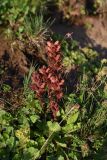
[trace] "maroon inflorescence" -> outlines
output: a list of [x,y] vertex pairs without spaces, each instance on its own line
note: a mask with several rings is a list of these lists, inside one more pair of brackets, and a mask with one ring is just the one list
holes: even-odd
[[62,62],[60,50],[60,46],[59,41],[57,41],[54,43],[48,40],[46,48],[46,52],[47,62],[48,66],[43,65],[40,69],[32,74],[31,81],[32,79],[31,88],[34,92],[35,91],[37,97],[43,105],[45,104],[44,99],[44,95],[48,94],[49,104],[49,108],[52,112],[55,119],[56,114],[59,109],[58,103],[61,99],[63,96],[62,87],[64,83],[64,81],[61,77],[62,63],[60,62]]

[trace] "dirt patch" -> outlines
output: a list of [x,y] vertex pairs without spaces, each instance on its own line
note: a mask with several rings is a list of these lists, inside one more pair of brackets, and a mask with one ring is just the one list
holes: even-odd
[[27,65],[26,58],[24,54],[17,50],[13,50],[11,44],[11,42],[6,39],[2,36],[0,36],[0,59],[4,60],[5,62],[6,63],[7,63],[15,68],[17,65],[17,67],[21,74],[26,73],[27,71]]
[[[0,108],[2,108],[12,113],[14,113],[18,108],[22,106],[23,98],[23,83],[24,75],[28,72],[27,63],[25,55],[20,52],[16,51],[12,51],[11,42],[6,39],[5,39],[3,34],[0,34]],[[8,89],[4,89],[9,86],[10,87],[9,91],[5,91]]]
[[1,34],[0,37],[0,69],[1,73],[0,74],[1,74],[0,83],[2,85],[4,83],[11,85],[13,88],[17,88],[18,87],[22,84],[22,80],[24,76],[24,74],[28,72],[27,63],[27,62],[26,58],[24,54],[17,50],[12,50],[11,42],[5,38],[3,34]]
[[69,25],[66,23],[59,23],[57,22],[52,26],[52,30],[56,33],[60,34],[64,36],[65,34],[69,32],[69,33],[73,32],[73,36],[72,34],[73,39],[78,41],[81,47],[82,46],[88,46],[94,49],[102,55],[100,56],[107,57],[107,30],[106,19],[101,18],[103,17],[93,16],[86,16],[88,17],[84,17],[78,20],[78,23],[70,25],[70,22]]

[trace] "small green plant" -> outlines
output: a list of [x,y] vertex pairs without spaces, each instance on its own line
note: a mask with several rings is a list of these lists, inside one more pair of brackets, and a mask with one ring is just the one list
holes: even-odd
[[86,14],[85,5],[84,1],[72,1],[66,0],[60,1],[62,0],[57,0],[57,5],[59,10],[62,14],[63,15],[63,19],[71,20],[70,21],[71,23],[75,23],[77,18],[78,18],[85,15]]
[[34,16],[36,12],[37,14],[40,10],[44,11],[45,9],[46,4],[46,0],[30,0],[32,1],[26,0],[23,1],[19,0],[20,1],[16,0],[1,0],[0,9],[0,20],[1,24],[4,23],[4,24],[9,23],[12,27],[17,23],[21,24],[21,22],[22,24],[25,18],[26,17],[30,15]]
[[45,47],[46,40],[49,36],[49,30],[50,22],[48,19],[47,22],[44,22],[44,19],[42,14],[37,14],[39,15],[35,15],[35,18],[30,18],[32,17],[26,18],[26,19],[21,27],[17,28],[16,32],[11,30],[11,32],[10,36],[11,36],[13,40],[12,47],[13,51],[16,48],[20,50],[25,54],[31,55],[33,58],[33,56],[37,58],[37,59],[41,59],[41,61],[45,61],[46,63],[46,58],[44,57]]
[[8,84],[3,84],[2,87],[3,92],[10,92],[11,90],[11,86],[7,85]]

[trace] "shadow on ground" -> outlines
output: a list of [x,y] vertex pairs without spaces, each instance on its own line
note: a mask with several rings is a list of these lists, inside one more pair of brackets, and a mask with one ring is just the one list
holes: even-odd
[[[67,34],[65,33],[73,33],[72,36],[73,40],[74,40],[78,41],[81,47],[85,47],[88,46],[97,51],[101,57],[103,57],[107,58],[107,34],[106,30],[107,28],[104,27],[99,29],[99,25],[97,29],[96,27],[97,24],[95,25],[90,29],[86,29],[84,25],[70,25],[72,26],[65,24],[67,23],[58,24],[60,23],[55,23],[52,27],[52,31],[59,34],[63,35],[63,36]],[[103,28],[105,29],[103,31]],[[90,22],[93,23],[95,22]]]

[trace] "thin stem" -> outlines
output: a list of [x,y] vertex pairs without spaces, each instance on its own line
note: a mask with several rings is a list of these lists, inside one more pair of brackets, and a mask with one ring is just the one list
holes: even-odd
[[[52,131],[48,138],[45,142],[41,148],[39,152],[39,156],[36,158],[39,158],[44,152],[48,144],[48,143],[52,137],[55,132],[54,130],[53,133]],[[75,109],[75,106],[77,103],[73,105],[69,111],[60,122],[59,125],[61,125],[61,124],[67,117],[71,112],[71,111]]]

